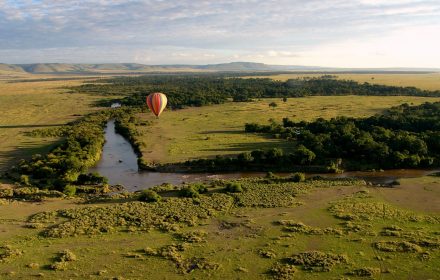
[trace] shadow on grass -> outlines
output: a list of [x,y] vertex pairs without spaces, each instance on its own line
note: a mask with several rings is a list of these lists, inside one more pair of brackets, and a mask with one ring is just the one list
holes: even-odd
[[294,146],[290,143],[284,140],[280,140],[276,141],[265,142],[249,143],[240,143],[228,144],[227,147],[222,148],[218,147],[211,149],[203,149],[200,151],[226,151],[235,152],[239,151],[243,152],[257,150],[265,150],[273,148],[279,148],[285,150],[286,152],[290,151],[293,147]]
[[21,143],[21,145],[16,147],[14,150],[8,151],[0,151],[0,174],[9,170],[13,166],[18,163],[22,159],[29,159],[35,154],[46,154],[60,144],[63,140],[61,139],[57,141],[54,141],[38,144],[30,142]]
[[212,130],[208,131],[204,131],[198,133],[200,134],[242,134],[246,133],[244,131],[232,130]]
[[100,100],[93,101],[91,105],[94,107],[103,108],[101,107],[110,108],[112,104],[116,103],[120,103],[121,102],[121,98],[104,98],[102,99],[98,99]]
[[38,128],[53,127],[62,126],[66,124],[49,124],[47,125],[0,125],[0,129],[2,128],[6,129],[13,128]]

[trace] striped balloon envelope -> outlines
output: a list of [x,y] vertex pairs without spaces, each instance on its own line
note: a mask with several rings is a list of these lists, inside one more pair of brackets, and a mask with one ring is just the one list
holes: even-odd
[[157,93],[152,93],[147,96],[146,98],[146,102],[150,110],[158,117],[162,112],[165,108],[167,104],[167,99],[166,95],[162,93],[156,92]]

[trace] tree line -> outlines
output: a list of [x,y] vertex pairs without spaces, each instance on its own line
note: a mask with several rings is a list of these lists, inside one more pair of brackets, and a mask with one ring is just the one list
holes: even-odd
[[190,171],[235,171],[242,170],[259,171],[300,172],[339,172],[343,170],[362,170],[404,168],[432,168],[440,166],[440,102],[436,102],[413,106],[406,104],[390,108],[381,114],[366,118],[339,117],[328,120],[320,118],[314,121],[308,122],[303,121],[297,122],[284,118],[280,124],[272,120],[268,125],[253,123],[247,123],[244,130],[248,133],[264,133],[280,139],[286,139],[292,146],[292,152],[287,153],[278,147],[267,150],[256,150],[239,154],[235,157],[227,156],[218,156],[214,158],[190,160],[182,164]]
[[406,104],[394,107],[381,114],[366,118],[359,118],[339,117],[328,120],[320,118],[311,122],[296,122],[284,117],[282,123],[273,122],[268,125],[249,123],[245,125],[245,131],[251,133],[265,133],[270,134],[274,137],[285,139],[292,143],[298,153],[303,155],[301,164],[321,163],[333,159],[341,159],[346,168],[358,170],[365,168],[401,168],[436,167],[440,166],[440,102],[428,103],[417,106],[410,106]]
[[332,76],[327,75],[315,78],[290,79],[286,81],[278,81],[267,78],[242,78],[211,75],[159,75],[155,76],[121,77],[103,80],[70,88],[74,92],[83,92],[91,94],[108,95],[126,95],[121,101],[122,104],[132,106],[145,106],[145,97],[152,92],[164,92],[168,98],[168,106],[172,109],[177,109],[189,106],[200,106],[223,103],[230,99],[236,102],[243,102],[258,98],[281,98],[313,96],[358,95],[385,96],[411,96],[440,97],[440,90],[432,91],[424,90],[413,87],[400,87],[357,82],[349,80],[339,80]]

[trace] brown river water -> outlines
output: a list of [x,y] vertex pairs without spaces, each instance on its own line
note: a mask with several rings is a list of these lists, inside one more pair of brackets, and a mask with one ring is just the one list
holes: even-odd
[[[115,127],[114,120],[110,120],[105,129],[105,136],[106,142],[104,146],[101,158],[95,167],[89,169],[89,172],[96,172],[108,178],[110,184],[114,185],[119,184],[125,186],[126,190],[133,191],[149,188],[163,183],[180,184],[184,182],[206,181],[216,179],[233,179],[251,177],[260,177],[266,174],[262,172],[252,172],[214,173],[194,173],[190,174],[180,173],[168,173],[144,171],[138,171],[137,157],[130,143],[123,137],[115,132]],[[331,174],[325,173],[319,174],[315,173],[311,174],[305,174],[309,177],[319,175],[323,177],[336,178],[345,178],[350,177],[359,178],[377,184],[387,184],[399,178],[410,178],[423,176],[440,171],[440,169],[430,170],[398,169],[400,170],[388,170],[381,172],[366,172],[360,171],[346,172],[339,174]],[[288,173],[279,173],[280,177]]]

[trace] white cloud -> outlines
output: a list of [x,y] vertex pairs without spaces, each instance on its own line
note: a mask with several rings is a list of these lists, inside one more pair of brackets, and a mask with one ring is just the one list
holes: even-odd
[[[174,1],[146,0],[142,1],[116,0],[109,1],[101,0],[65,1],[44,0],[36,1],[21,0],[11,1],[0,0],[0,61],[7,62],[55,61],[134,61],[149,63],[211,63],[235,60],[252,60],[269,63],[323,65],[339,66],[345,64],[366,65],[387,63],[388,67],[396,64],[433,65],[438,51],[425,45],[439,46],[426,32],[440,34],[440,2],[436,0],[411,1],[407,0],[280,0],[274,1],[262,0]],[[413,36],[416,40],[404,40],[405,36]],[[390,52],[386,45],[392,45],[395,49]],[[399,47],[400,42],[406,46]],[[48,48],[56,49],[48,52]],[[414,45],[416,41],[422,43]]]

